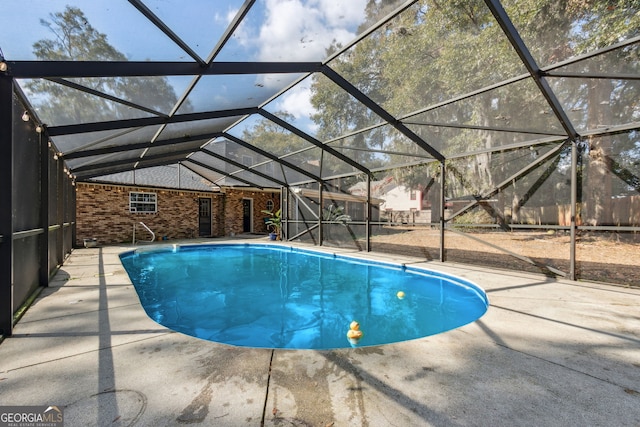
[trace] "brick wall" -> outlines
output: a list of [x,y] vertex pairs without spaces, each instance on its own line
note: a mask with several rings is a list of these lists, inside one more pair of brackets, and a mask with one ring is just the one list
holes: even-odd
[[260,211],[267,209],[267,201],[272,200],[274,204],[274,210],[278,210],[280,201],[279,192],[272,192],[252,191],[232,189],[226,189],[225,194],[225,205],[224,214],[225,218],[224,225],[225,223],[224,235],[235,235],[243,233],[243,199],[247,199],[252,200],[253,212],[253,232],[258,233],[268,233],[264,223],[264,217],[268,216]]
[[[198,236],[198,197],[212,198],[212,236],[217,237],[243,233],[242,199],[253,199],[253,232],[266,233],[263,219],[264,215],[260,211],[266,208],[267,199],[273,200],[277,210],[279,205],[279,192],[270,192],[227,189],[219,193],[113,185],[78,183],[76,187],[77,191],[76,226],[77,245],[82,246],[84,238],[96,238],[102,244],[130,242],[132,238],[133,224],[142,221],[155,232],[157,240],[165,236],[169,239],[180,239]],[[129,213],[129,195],[130,191],[143,192],[152,192],[157,193],[158,213]],[[139,224],[136,230],[136,239],[149,239],[150,235]]]

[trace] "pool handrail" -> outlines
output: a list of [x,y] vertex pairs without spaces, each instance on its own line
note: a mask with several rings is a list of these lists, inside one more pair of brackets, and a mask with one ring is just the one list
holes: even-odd
[[[154,242],[156,238],[155,233],[145,224],[141,221],[138,223],[141,224],[150,234],[151,232],[151,240],[139,240],[142,242]],[[132,245],[136,245],[136,223],[134,223],[133,226],[133,230]]]

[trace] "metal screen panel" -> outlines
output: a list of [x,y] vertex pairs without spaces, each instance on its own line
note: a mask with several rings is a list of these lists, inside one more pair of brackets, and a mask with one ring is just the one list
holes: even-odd
[[14,263],[13,274],[14,285],[13,290],[13,304],[14,310],[18,310],[21,306],[39,285],[39,270],[40,266],[39,243],[39,236],[32,236],[14,241],[14,255],[13,259]]
[[43,231],[40,225],[40,212],[41,208],[40,197],[40,137],[36,132],[34,123],[29,120],[25,121],[21,118],[24,108],[21,102],[14,97],[13,134],[12,146],[13,162],[13,176],[14,184],[12,189],[13,223],[13,235],[4,238],[13,238],[12,278],[13,290],[13,309],[17,311],[39,284],[40,255],[39,246]]

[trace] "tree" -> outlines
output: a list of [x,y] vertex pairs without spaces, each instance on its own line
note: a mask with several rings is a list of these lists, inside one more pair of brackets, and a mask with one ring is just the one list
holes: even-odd
[[[279,157],[287,155],[283,160],[302,167],[315,175],[319,175],[320,171],[319,165],[320,157],[318,150],[313,149],[311,143],[285,129],[274,122],[266,118],[260,118],[251,126],[244,129],[242,133],[241,139],[250,144]],[[290,182],[309,179],[305,176],[301,176],[296,172],[290,171],[285,178]],[[293,121],[294,117],[290,114],[285,112],[278,112],[274,114],[285,121]],[[250,154],[248,150],[243,148],[236,151],[235,155],[239,157],[243,153]],[[236,160],[240,161],[241,157]]]
[[[584,222],[590,225],[613,223],[612,201],[615,194],[615,176],[629,183],[616,166],[616,154],[632,149],[634,145],[634,138],[606,137],[590,137],[587,144],[588,162],[583,169],[584,185],[582,194],[585,207],[582,213]],[[640,19],[637,2],[603,2],[592,9],[591,13],[584,18],[579,35],[578,42],[582,49],[592,49],[604,47],[617,42],[621,36],[630,37],[640,35]],[[626,80],[593,79],[584,81],[578,88],[579,99],[583,100],[587,129],[594,129],[614,124],[626,115],[624,112],[640,95],[639,87]],[[612,66],[620,63],[637,64],[629,70],[638,74],[637,56],[628,50],[620,50],[612,57],[595,58],[586,65],[586,71],[596,74],[609,72]],[[628,117],[628,121],[633,121],[633,117]],[[640,188],[635,187],[636,192],[640,192]],[[622,163],[629,163],[624,158]],[[627,156],[634,154],[628,151]]]
[[[324,142],[379,122],[380,118],[347,92],[339,88],[332,82],[321,74],[313,76],[312,85],[314,92],[311,103],[317,112],[310,117],[319,125],[318,138]],[[385,132],[380,129],[374,129],[365,133],[359,133],[346,138],[339,139],[331,143],[332,147],[368,168],[373,168],[381,165],[380,161],[370,149],[384,149]],[[346,59],[339,59],[330,65],[339,73],[351,76],[357,75],[356,82],[367,82],[370,91],[377,92],[376,85],[379,80],[377,76],[379,66],[366,62],[367,58],[360,55],[353,54]],[[350,167],[343,162],[329,158],[325,170],[335,174],[350,172]],[[361,42],[368,45],[372,42],[365,40]],[[336,49],[340,46],[335,46],[331,49]],[[358,46],[356,50],[362,49]]]
[[[498,45],[493,42],[499,29],[486,26],[491,17],[489,10],[464,2],[454,2],[445,6],[434,1],[416,4],[330,64],[357,87],[393,115],[400,116],[451,97],[505,78],[510,72],[492,64],[497,56],[492,53],[509,47],[506,41]],[[331,88],[317,86],[313,102],[320,113],[314,117],[321,129],[332,127],[334,132],[354,131],[382,120],[352,98],[345,100],[345,95],[326,90]],[[387,153],[384,157],[384,164],[401,166],[414,164],[417,156],[426,157],[426,152],[411,140],[391,127],[379,127],[377,133],[368,135],[359,145],[372,149],[377,148]],[[490,133],[475,132],[471,140],[468,134],[445,132],[434,132],[432,128],[418,125],[411,127],[430,145],[449,154],[462,152],[478,148],[490,148],[493,144]],[[478,117],[479,113],[499,115],[486,106],[496,102],[488,98],[479,98],[460,105],[424,115],[411,123],[427,120],[431,122],[489,125],[487,118]],[[470,160],[475,171],[485,178],[472,181],[485,189],[492,185],[489,169],[489,153]],[[418,182],[413,174],[405,174],[412,189],[427,185],[426,181]],[[477,81],[461,79],[460,75],[469,76]],[[487,71],[498,75],[487,79]],[[482,53],[479,45],[488,47]]]
[[[67,6],[64,11],[51,14],[49,20],[40,20],[41,24],[49,28],[54,37],[37,41],[33,46],[35,57],[44,60],[71,61],[127,61],[126,56],[110,45],[105,34],[101,33],[91,26],[84,14],[79,8]],[[32,80],[25,86],[31,91],[38,94],[37,106],[49,122],[57,124],[77,123],[128,118],[132,117],[132,109],[128,106],[107,100],[83,91],[71,89],[63,85],[47,80]],[[116,78],[81,78],[69,79],[74,83],[161,112],[168,113],[177,102],[177,96],[165,77],[146,77],[142,78],[118,77]],[[139,110],[140,116],[149,114]]]
[[[363,92],[397,118],[439,103],[524,73],[526,69],[487,7],[482,2],[425,0],[415,4],[329,64]],[[524,80],[411,116],[404,120],[422,139],[448,157],[481,150],[485,153],[465,157],[452,163],[447,176],[450,191],[459,196],[483,194],[519,169],[530,154],[504,155],[497,150],[500,146],[533,138],[530,134],[504,131],[521,129],[530,132],[561,131],[562,127],[533,81]],[[507,6],[509,15],[539,65],[546,66],[636,36],[640,31],[640,15],[638,1],[526,0]],[[631,81],[598,79],[597,83],[579,79],[548,79],[567,111],[586,111],[579,128],[596,129],[618,114],[622,123],[637,122],[637,118],[621,110],[632,105],[638,97],[638,86]],[[320,134],[333,137],[371,125],[376,119],[368,109],[318,78],[312,102],[319,113],[313,118],[320,127]],[[601,208],[611,196],[612,153],[630,150],[606,138],[592,138],[589,167],[585,172],[585,183],[591,188],[584,195],[590,199],[592,223],[599,223],[607,216]],[[395,131],[391,126],[382,126],[376,134],[359,143],[366,147],[384,148],[386,166],[415,166],[415,155],[424,153],[414,142]],[[546,172],[519,180],[519,196],[514,193],[514,207],[531,199],[530,188],[540,188],[552,174]],[[632,61],[635,49],[621,49],[610,55],[617,56],[613,62],[625,61],[631,69],[622,72],[638,73],[637,59]],[[412,187],[420,185],[415,173],[397,173]],[[450,129],[437,124],[468,125],[478,129]],[[622,172],[625,182],[636,182],[627,174]],[[603,66],[611,67],[611,62],[602,56]],[[606,68],[592,68],[585,71],[604,72]],[[425,184],[434,174],[424,174]],[[375,10],[376,2],[372,1],[367,6]],[[593,67],[597,60],[585,61]],[[633,144],[631,135],[625,144]],[[574,113],[570,118],[580,121]]]
[[[310,143],[285,129],[272,121],[265,118],[262,118],[249,127],[243,130],[242,139],[249,143],[265,150],[275,155],[280,156],[301,150],[311,145]],[[293,121],[294,118],[292,114],[285,112],[277,112],[275,115],[285,121]],[[318,159],[307,154],[303,154],[303,157],[309,157],[305,160],[314,161]]]
[[[286,156],[284,160],[303,167],[319,177],[322,172],[323,177],[331,176],[343,172],[351,171],[351,166],[335,156],[327,153],[322,153],[322,150],[303,138],[292,133],[267,118],[262,118],[249,127],[243,130],[242,136],[243,140],[277,156]],[[337,145],[331,146],[349,157],[364,163],[364,159],[357,153],[345,152]],[[293,122],[295,118],[289,113],[280,111],[275,114],[284,121]],[[300,179],[307,180],[305,176]]]

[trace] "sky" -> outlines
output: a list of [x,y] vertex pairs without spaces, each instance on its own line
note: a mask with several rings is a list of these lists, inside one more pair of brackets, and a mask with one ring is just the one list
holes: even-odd
[[[257,0],[245,20],[216,59],[223,61],[322,61],[326,55],[326,49],[335,41],[346,44],[355,38],[357,28],[364,18],[365,0]],[[127,0],[2,0],[3,7],[0,16],[0,47],[8,60],[33,60],[32,46],[35,41],[53,36],[52,32],[39,21],[50,20],[50,14],[64,10],[66,5],[78,7],[83,11],[89,23],[98,31],[107,35],[109,43],[132,60],[189,61],[190,57],[173,43],[158,29],[150,23]],[[203,59],[207,57],[243,3],[238,0],[144,0],[145,5],[161,19]],[[311,88],[306,84],[289,91],[269,109],[289,111],[311,131],[313,124],[307,119],[314,111],[309,101]],[[255,84],[270,87],[275,79],[257,76]],[[224,89],[233,92],[233,86]]]

